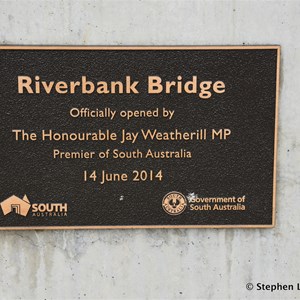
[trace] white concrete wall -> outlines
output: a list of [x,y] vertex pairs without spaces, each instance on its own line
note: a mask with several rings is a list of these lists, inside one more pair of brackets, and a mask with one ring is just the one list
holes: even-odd
[[299,197],[300,155],[299,127],[300,123],[300,1],[149,1],[115,1],[13,1],[0,1],[0,44],[77,45],[232,45],[280,44],[282,48],[281,88],[279,114],[279,144],[277,190],[277,225],[275,229],[219,230],[137,230],[13,232],[0,232],[0,299],[201,299],[239,299],[266,299],[270,298],[287,299],[299,298],[300,291],[270,292],[249,291],[245,289],[246,282],[283,283],[300,283],[300,201]]

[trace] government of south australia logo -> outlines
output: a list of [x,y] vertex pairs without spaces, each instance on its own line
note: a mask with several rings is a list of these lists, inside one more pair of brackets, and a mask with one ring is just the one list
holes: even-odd
[[6,215],[12,212],[14,212],[20,215],[25,216],[27,215],[31,206],[31,205],[26,195],[24,195],[23,199],[20,198],[14,195],[1,202],[1,207],[4,215]]
[[173,191],[165,195],[162,202],[162,206],[165,212],[171,215],[178,215],[180,214],[186,209],[187,205],[187,201],[186,197],[182,194],[178,192]]

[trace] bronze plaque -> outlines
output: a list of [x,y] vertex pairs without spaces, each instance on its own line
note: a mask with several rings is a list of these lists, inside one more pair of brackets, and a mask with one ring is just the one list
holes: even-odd
[[276,157],[280,46],[170,47],[49,47],[3,46],[0,48],[1,74],[0,95],[1,99],[0,138],[1,143],[0,170],[1,186],[0,191],[0,229],[63,229],[140,228],[263,227],[272,227],[275,223]]

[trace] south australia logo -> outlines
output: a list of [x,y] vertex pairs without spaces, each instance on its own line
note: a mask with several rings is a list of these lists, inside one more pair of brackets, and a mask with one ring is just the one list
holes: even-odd
[[1,207],[4,215],[6,215],[12,212],[16,212],[15,213],[26,217],[30,209],[31,205],[26,195],[24,195],[24,197],[22,199],[14,195],[1,202]]
[[13,195],[0,203],[3,214],[7,215],[11,213],[15,213],[24,217],[28,216],[29,211],[32,217],[63,217],[67,216],[68,207],[68,203],[35,203],[31,204],[26,194],[22,199],[14,195]]

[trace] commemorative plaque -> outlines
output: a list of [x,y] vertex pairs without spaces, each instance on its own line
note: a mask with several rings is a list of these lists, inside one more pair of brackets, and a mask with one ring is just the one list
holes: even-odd
[[0,168],[0,229],[150,228],[251,227],[271,227],[275,225],[276,153],[280,46],[186,47],[45,47],[1,46],[0,51],[0,95],[1,99],[0,138],[1,143]]

